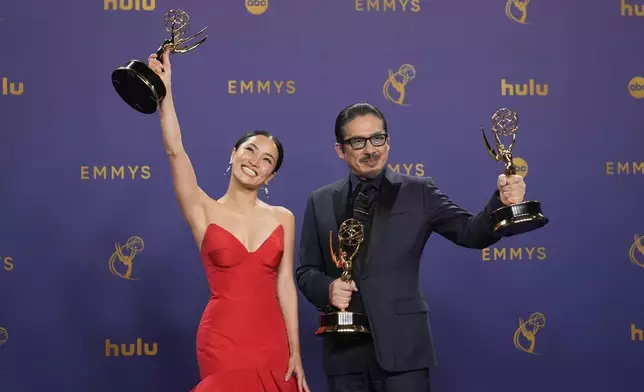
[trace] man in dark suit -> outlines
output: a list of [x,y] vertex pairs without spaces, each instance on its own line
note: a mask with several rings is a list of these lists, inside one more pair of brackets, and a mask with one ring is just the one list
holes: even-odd
[[[324,334],[324,365],[328,381],[328,390],[332,392],[356,392],[367,391],[390,392],[429,392],[429,368],[436,364],[428,316],[428,306],[421,293],[418,272],[423,248],[431,233],[435,232],[460,246],[479,249],[488,247],[500,240],[501,236],[494,233],[489,213],[504,205],[521,202],[525,193],[525,184],[522,177],[500,175],[497,180],[497,187],[482,212],[474,215],[452,203],[437,187],[431,178],[414,177],[396,173],[387,168],[390,140],[384,115],[375,106],[360,103],[349,106],[338,115],[335,126],[336,152],[350,167],[351,173],[343,179],[314,191],[308,198],[301,236],[300,263],[296,273],[298,285],[306,298],[321,312],[329,311],[329,305],[342,310],[366,313],[372,334]],[[337,233],[339,225],[347,218],[355,218],[364,223],[364,240],[354,261],[351,281],[345,282],[339,279],[341,272],[332,261],[329,246],[329,232]]]

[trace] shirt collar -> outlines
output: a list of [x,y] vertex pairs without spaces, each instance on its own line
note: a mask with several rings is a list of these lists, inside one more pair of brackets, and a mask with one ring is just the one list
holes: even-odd
[[[384,168],[377,176],[372,179],[366,179],[364,180],[369,180],[377,190],[380,190],[383,178],[384,178],[385,170]],[[354,174],[355,173],[351,172],[350,177],[350,181],[351,191],[355,191],[357,186],[362,179]]]

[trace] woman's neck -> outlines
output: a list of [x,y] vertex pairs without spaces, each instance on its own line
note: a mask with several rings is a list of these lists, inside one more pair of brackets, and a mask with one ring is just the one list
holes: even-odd
[[228,188],[224,196],[219,201],[231,209],[241,214],[245,214],[255,208],[258,200],[257,195],[257,190],[250,189],[246,188],[233,178],[231,178]]

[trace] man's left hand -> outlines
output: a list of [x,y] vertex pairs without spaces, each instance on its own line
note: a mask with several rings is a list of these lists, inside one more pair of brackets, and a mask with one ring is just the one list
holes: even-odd
[[508,205],[522,202],[525,195],[526,185],[522,176],[516,175],[506,176],[504,173],[498,176],[497,187],[500,193],[500,198],[503,204]]

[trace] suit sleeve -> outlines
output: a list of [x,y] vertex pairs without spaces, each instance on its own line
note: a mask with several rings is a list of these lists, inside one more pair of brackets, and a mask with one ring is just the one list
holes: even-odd
[[326,309],[329,303],[329,285],[335,280],[326,274],[322,250],[319,240],[319,234],[317,229],[316,216],[311,195],[307,202],[301,233],[300,250],[299,254],[300,264],[296,271],[296,277],[298,286],[307,300],[313,304],[318,310],[322,310]]
[[491,246],[500,240],[503,236],[493,231],[494,226],[490,217],[491,212],[503,206],[499,196],[498,190],[494,193],[482,211],[475,215],[463,209],[455,204],[444,194],[440,190],[432,179],[427,179],[423,189],[424,212],[433,230],[450,241],[460,246],[470,248],[481,249]]

